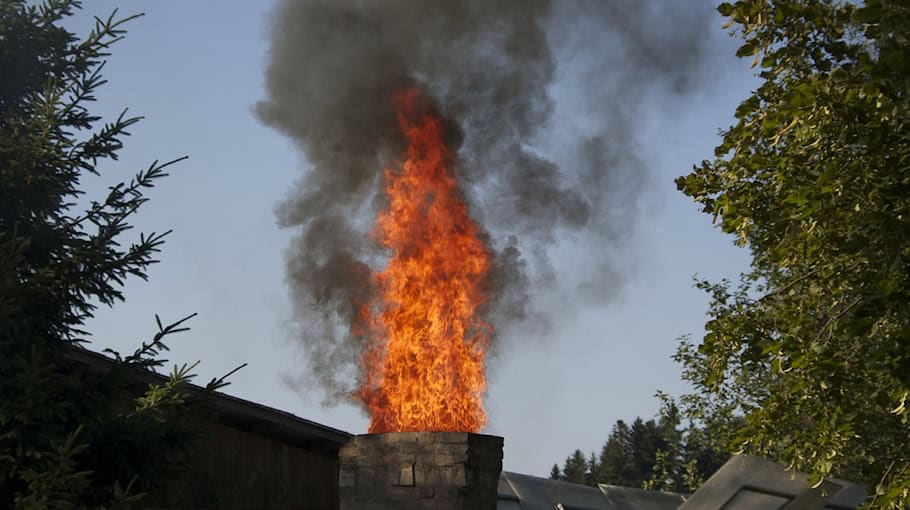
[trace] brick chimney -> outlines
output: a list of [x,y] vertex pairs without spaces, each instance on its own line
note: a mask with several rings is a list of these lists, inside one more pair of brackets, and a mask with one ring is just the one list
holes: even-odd
[[416,509],[495,510],[497,503],[497,486],[502,466],[503,438],[489,435],[453,432],[403,432],[399,433],[368,434],[356,436],[339,451],[340,469],[339,476],[340,510]]

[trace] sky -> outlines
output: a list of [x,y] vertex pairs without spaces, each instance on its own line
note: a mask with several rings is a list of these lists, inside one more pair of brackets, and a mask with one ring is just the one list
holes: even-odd
[[[91,348],[129,352],[155,332],[155,313],[168,322],[196,312],[190,331],[170,339],[169,363],[201,362],[196,371],[201,383],[245,363],[249,365],[233,375],[225,392],[353,433],[366,433],[368,418],[352,403],[323,407],[324,394],[316,387],[288,383],[307,369],[306,354],[292,332],[293,307],[285,277],[285,256],[296,232],[277,225],[276,209],[308,170],[306,157],[292,141],[261,122],[253,109],[266,96],[265,71],[269,58],[270,2],[185,2],[162,0],[123,4],[121,14],[145,11],[145,16],[129,22],[127,38],[115,45],[104,73],[109,83],[99,91],[96,111],[108,120],[126,108],[145,119],[132,130],[118,161],[102,163],[102,176],[83,179],[90,197],[99,197],[107,186],[128,178],[154,161],[189,156],[149,193],[151,199],[136,216],[134,233],[174,229],[147,281],[135,279],[125,286],[126,302],[99,311],[86,327],[93,334]],[[603,248],[615,252],[622,275],[607,297],[594,302],[541,293],[552,327],[544,332],[508,330],[488,364],[487,433],[505,436],[505,470],[544,476],[574,450],[599,451],[616,419],[652,418],[658,411],[657,390],[677,395],[687,390],[671,357],[682,334],[702,335],[708,298],[693,286],[693,275],[714,280],[734,276],[748,266],[748,254],[734,245],[692,201],[677,191],[673,179],[688,172],[694,163],[711,157],[721,129],[731,125],[733,110],[755,84],[752,70],[733,55],[737,44],[722,29],[717,15],[708,22],[710,46],[694,90],[683,97],[652,89],[634,106],[635,130],[631,139],[648,171],[617,245]],[[551,92],[564,107],[556,117],[553,144],[573,135],[572,129],[559,129],[560,119],[596,123],[582,107],[572,106],[572,91],[557,84]],[[592,249],[563,237],[564,245],[551,247],[557,278],[572,279],[575,265]],[[93,0],[67,25],[80,34],[87,33],[92,15],[107,16],[119,3]]]

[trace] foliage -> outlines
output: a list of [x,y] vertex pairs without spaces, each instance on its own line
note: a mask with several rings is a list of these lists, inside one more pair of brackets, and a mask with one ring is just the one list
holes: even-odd
[[594,467],[595,478],[602,483],[631,487],[642,487],[645,482],[651,478],[658,452],[666,449],[669,441],[662,435],[663,429],[653,420],[644,421],[639,417],[634,420],[630,427],[622,420],[617,421],[601,450],[598,465]]
[[[130,180],[110,187],[101,201],[86,201],[79,181],[86,173],[99,175],[99,163],[116,158],[128,129],[140,119],[122,114],[112,122],[98,126],[101,119],[87,109],[103,82],[101,71],[109,46],[123,37],[126,18],[97,19],[93,31],[81,40],[60,25],[81,6],[76,0],[49,0],[33,6],[20,0],[0,1],[0,273],[0,508],[127,508],[186,462],[206,411],[202,403],[188,399],[182,387],[191,376],[187,367],[177,368],[164,383],[142,373],[163,366],[164,337],[185,330],[182,320],[165,327],[161,322],[154,338],[126,357],[110,351],[120,362],[99,370],[79,360],[85,335],[84,324],[98,304],[111,305],[123,299],[122,285],[130,275],[144,279],[167,233],[140,235],[137,243],[121,246],[123,235],[131,228],[127,221],[148,199],[144,193],[163,177],[170,163],[154,163]],[[209,389],[224,385],[224,380],[215,380]]]
[[718,7],[732,31],[744,41],[737,53],[758,68],[761,85],[736,109],[736,124],[725,131],[714,161],[706,161],[676,181],[680,190],[694,200],[753,255],[751,267],[735,288],[728,282],[698,284],[712,296],[706,335],[699,346],[685,339],[676,358],[685,365],[684,377],[697,388],[682,404],[698,416],[720,422],[737,415],[745,419],[730,438],[731,447],[773,458],[795,469],[811,472],[813,483],[828,475],[864,482],[873,495],[869,503],[876,508],[904,508],[910,498],[910,310],[910,140],[907,129],[910,76],[910,6],[899,0],[869,0],[863,3],[826,0],[741,0]]
[[[658,397],[664,402],[658,423],[659,433],[662,443],[654,455],[654,462],[650,472],[650,477],[642,485],[645,489],[693,493],[731,457],[723,442],[719,440],[725,433],[721,423],[709,422],[702,426],[690,420],[684,426],[682,414],[676,404],[666,395],[659,393]],[[728,425],[729,421],[722,424]]]
[[681,427],[680,413],[673,405],[667,404],[658,421],[636,418],[631,425],[622,420],[616,421],[608,438],[597,457],[593,454],[586,460],[580,449],[567,457],[561,470],[557,464],[553,467],[549,478],[593,486],[602,484],[680,492],[693,491],[730,457],[721,451],[713,450],[714,444],[706,440],[707,432],[694,426]]
[[551,468],[551,472],[549,478],[551,479],[558,480],[562,479],[562,473],[558,465],[554,463],[553,467]]
[[589,466],[586,458],[583,452],[577,449],[573,454],[566,458],[562,472],[561,479],[571,483],[584,484],[588,478]]

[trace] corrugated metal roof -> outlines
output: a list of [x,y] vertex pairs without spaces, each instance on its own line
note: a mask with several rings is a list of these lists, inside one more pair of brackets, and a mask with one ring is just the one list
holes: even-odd
[[616,510],[659,510],[676,509],[685,501],[686,496],[682,494],[616,486],[604,484],[598,486]]
[[740,510],[770,509],[803,510],[852,510],[865,500],[863,486],[842,480],[826,479],[815,490],[809,487],[807,475],[786,470],[783,465],[762,458],[740,455],[732,458],[720,469],[694,494],[688,495],[606,485],[601,485],[597,488],[560,481],[509,472],[502,472],[498,490],[498,508],[504,510],[715,510],[723,509]]
[[498,510],[670,510],[675,510],[684,500],[682,495],[604,485],[599,488],[504,471],[500,478],[498,493]]

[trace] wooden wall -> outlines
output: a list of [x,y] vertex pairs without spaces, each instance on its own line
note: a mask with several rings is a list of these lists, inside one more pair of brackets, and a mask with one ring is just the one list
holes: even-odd
[[148,499],[149,508],[212,510],[257,509],[266,510],[329,510],[338,508],[338,456],[330,444],[292,445],[252,431],[219,423],[212,426],[208,439],[198,451],[192,471],[162,493]]

